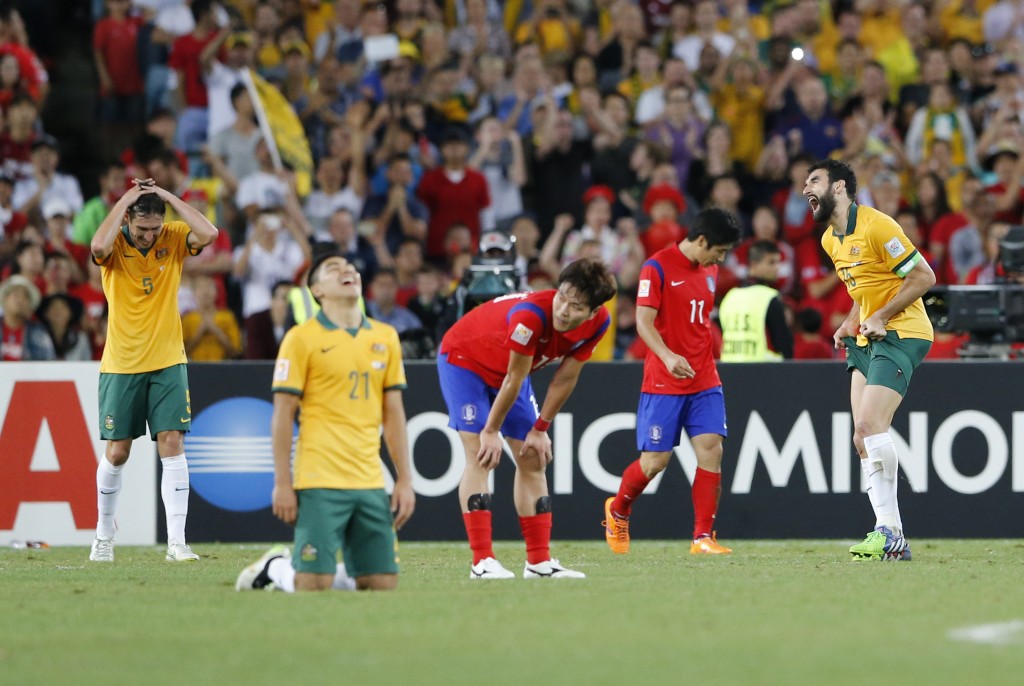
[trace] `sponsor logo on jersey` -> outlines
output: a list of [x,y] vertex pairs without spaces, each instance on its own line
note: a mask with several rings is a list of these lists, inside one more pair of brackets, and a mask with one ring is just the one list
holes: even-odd
[[648,279],[640,280],[638,288],[638,293],[637,297],[641,298],[649,296],[650,292],[651,281]]
[[513,341],[521,345],[527,345],[534,333],[530,328],[519,322],[513,331],[511,338]]
[[895,259],[906,252],[906,249],[898,237],[894,237],[885,245],[887,252]]
[[860,247],[855,245],[850,247],[850,256],[856,256],[860,254]]
[[160,248],[162,249],[157,250],[155,254],[155,258],[159,260],[165,258],[169,253],[169,249],[165,248]]
[[288,379],[290,368],[290,360],[281,358],[277,360],[275,367],[273,378],[273,381],[278,382],[278,381],[283,382]]
[[383,354],[387,352],[387,347],[382,343],[374,343],[371,347],[371,351],[376,354]]

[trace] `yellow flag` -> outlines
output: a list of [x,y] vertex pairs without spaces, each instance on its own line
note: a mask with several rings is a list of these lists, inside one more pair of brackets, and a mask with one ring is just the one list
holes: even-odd
[[254,107],[260,127],[268,144],[275,167],[280,169],[286,162],[294,172],[296,179],[296,189],[299,196],[303,197],[309,193],[312,187],[313,165],[311,150],[301,122],[290,104],[280,91],[252,70],[247,70],[245,79]]

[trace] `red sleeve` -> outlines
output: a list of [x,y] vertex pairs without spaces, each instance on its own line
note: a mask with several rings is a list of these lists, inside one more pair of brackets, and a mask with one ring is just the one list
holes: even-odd
[[423,175],[416,191],[417,196],[432,213],[434,211],[433,196],[434,195],[433,180],[434,175],[433,172],[428,172]]
[[664,279],[664,273],[660,264],[655,260],[649,258],[643,265],[639,278],[636,305],[660,309],[660,305]]
[[108,29],[109,23],[107,19],[101,19],[95,26],[93,34],[93,50],[102,51],[106,44],[109,36],[109,32]]
[[538,346],[538,340],[543,333],[545,327],[540,307],[532,303],[523,302],[513,307],[509,312],[504,347],[514,352],[529,356],[534,356]]
[[179,38],[173,43],[170,55],[168,59],[168,66],[173,69],[178,70],[184,70],[184,58],[185,44],[184,42],[189,36],[184,36]]

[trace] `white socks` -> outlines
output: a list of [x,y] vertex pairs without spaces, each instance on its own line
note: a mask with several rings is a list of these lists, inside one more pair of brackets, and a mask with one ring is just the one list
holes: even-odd
[[96,478],[97,486],[98,520],[96,530],[96,537],[103,539],[113,539],[115,534],[115,526],[114,517],[118,495],[121,489],[123,466],[114,466],[108,461],[105,455],[99,459]]
[[867,480],[869,497],[876,516],[876,527],[884,526],[902,534],[902,524],[897,501],[897,485],[898,461],[895,447],[889,432],[864,437],[864,444],[867,458],[862,461],[862,468]]
[[188,508],[188,500],[190,488],[188,471],[185,454],[162,458],[161,494],[165,509],[167,528],[168,545],[185,544],[185,525]]
[[[268,576],[278,589],[288,593],[295,593],[294,583],[295,577],[295,571],[289,558],[280,557],[272,560],[269,564],[267,570]],[[336,567],[336,573],[332,585],[332,590],[356,590],[355,580],[347,575],[344,564],[338,563]]]
[[290,559],[283,557],[278,557],[270,561],[267,570],[267,575],[277,588],[288,593],[294,593],[295,589],[294,585],[295,571],[291,564]]

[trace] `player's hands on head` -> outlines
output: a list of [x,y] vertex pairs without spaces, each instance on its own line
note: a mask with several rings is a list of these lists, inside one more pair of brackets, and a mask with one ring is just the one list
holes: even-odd
[[274,514],[286,524],[294,524],[297,517],[297,499],[294,488],[290,486],[279,486],[275,485],[272,492],[272,510]]
[[668,372],[676,378],[687,379],[695,377],[695,372],[684,357],[669,352],[662,360]]
[[410,480],[397,480],[391,498],[391,509],[394,519],[394,523],[396,530],[401,528],[411,517],[415,508],[415,494]]
[[503,449],[503,442],[500,434],[496,431],[490,431],[485,429],[479,434],[480,442],[480,447],[477,456],[477,460],[482,468],[490,470],[495,468],[499,464]]

